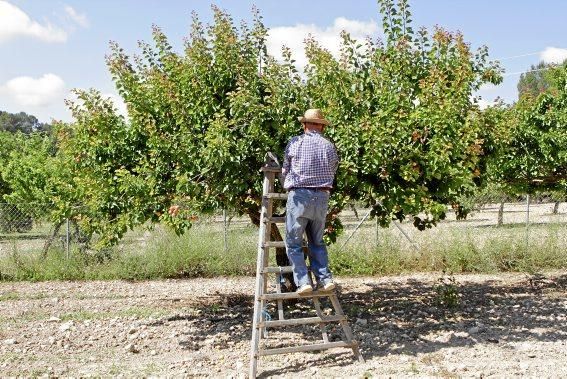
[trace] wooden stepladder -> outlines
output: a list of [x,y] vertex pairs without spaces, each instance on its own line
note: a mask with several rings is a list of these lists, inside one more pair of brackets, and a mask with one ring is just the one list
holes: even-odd
[[[275,179],[281,172],[281,168],[277,165],[267,164],[260,170],[264,173],[262,207],[260,218],[256,281],[249,377],[256,378],[258,361],[261,356],[298,352],[323,350],[340,347],[352,349],[355,356],[360,362],[364,362],[362,355],[360,354],[358,342],[354,340],[351,328],[339,302],[336,290],[330,291],[315,291],[306,295],[299,295],[293,292],[281,293],[280,279],[276,281],[276,293],[268,293],[268,282],[269,274],[277,274],[279,279],[283,273],[292,273],[291,266],[280,267],[276,266],[269,266],[269,253],[271,248],[285,247],[284,241],[271,241],[271,230],[272,224],[285,224],[285,217],[273,217],[273,200],[287,200],[287,193],[275,193]],[[266,328],[306,325],[308,324],[317,324],[321,327],[322,341],[314,344],[275,348],[268,348],[264,347],[261,340],[266,338]],[[283,301],[289,299],[311,299],[313,303],[317,316],[302,318],[284,318],[284,312]],[[326,327],[327,323],[339,323],[342,328],[344,335],[342,341],[330,341]],[[278,319],[273,321],[267,314],[265,308],[268,301],[277,301]],[[334,315],[323,315],[320,299],[324,297],[328,297],[334,309]]]

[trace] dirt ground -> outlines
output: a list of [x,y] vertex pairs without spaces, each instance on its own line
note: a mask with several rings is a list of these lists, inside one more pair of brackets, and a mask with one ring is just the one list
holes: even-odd
[[[259,373],[261,377],[428,377],[567,377],[567,272],[554,272],[539,276],[520,274],[483,275],[460,275],[440,286],[439,274],[375,278],[338,278],[341,284],[340,297],[366,361],[362,364],[353,359],[352,351],[345,349],[264,357],[260,360]],[[38,376],[67,377],[110,376],[243,377],[247,375],[250,344],[254,277],[136,282],[78,282],[0,283],[0,376]],[[317,326],[303,326],[287,331],[269,330],[267,342],[271,346],[282,346],[288,341],[314,342],[322,337]],[[306,301],[291,306],[286,310],[290,316],[304,315],[311,308]],[[437,302],[452,295],[458,295],[459,304],[451,311]],[[330,339],[340,339],[339,329],[333,328]],[[437,294],[445,290],[444,298]]]

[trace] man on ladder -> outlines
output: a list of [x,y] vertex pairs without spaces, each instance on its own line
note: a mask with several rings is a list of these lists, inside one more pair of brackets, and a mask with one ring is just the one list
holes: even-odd
[[303,234],[307,234],[311,269],[317,281],[318,290],[329,291],[336,289],[328,265],[328,256],[327,249],[323,240],[329,198],[338,164],[338,156],[335,146],[323,136],[324,128],[330,123],[324,117],[320,109],[308,109],[302,117],[297,117],[304,127],[304,133],[291,139],[286,148],[282,170],[282,174],[285,178],[284,187],[289,193],[286,208],[286,241],[287,254],[292,266],[294,279],[298,294],[304,295],[313,291],[309,278],[303,250]]
[[[284,163],[282,169],[272,154],[268,153],[265,165],[260,169],[264,176],[262,192],[262,206],[260,214],[260,222],[251,345],[250,366],[250,378],[256,378],[258,362],[260,357],[269,355],[311,351],[318,351],[335,348],[350,348],[360,362],[364,362],[357,342],[339,301],[328,265],[327,250],[323,240],[328,202],[338,164],[338,156],[334,145],[322,136],[323,128],[329,124],[319,109],[310,109],[298,120],[304,125],[304,134],[292,138],[286,147]],[[261,339],[266,337],[265,331],[269,328],[280,328],[317,324],[321,327],[322,339],[318,343],[299,344],[294,340],[294,346],[285,346],[271,347],[261,343]],[[286,318],[282,301],[301,298],[312,301],[317,316]],[[270,249],[280,248],[285,246],[292,266],[270,266]],[[298,289],[297,293],[281,292],[281,275],[292,272]],[[303,234],[307,234],[311,269],[317,281],[318,290],[314,291],[304,257],[303,242]],[[331,340],[327,331],[328,323],[339,323],[344,335],[341,340]],[[286,223],[286,241],[272,240],[272,227],[282,223]],[[273,202],[287,200],[286,217],[275,216]],[[267,316],[266,304],[270,301],[276,301],[278,320]],[[288,194],[275,192],[275,180],[278,173],[284,174],[283,185]],[[319,298],[328,298],[335,313],[323,314]],[[276,274],[278,279],[275,287],[276,293],[268,290],[268,274]]]

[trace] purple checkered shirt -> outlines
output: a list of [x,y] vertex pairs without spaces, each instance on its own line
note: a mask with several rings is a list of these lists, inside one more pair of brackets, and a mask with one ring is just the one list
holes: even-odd
[[292,138],[286,147],[282,173],[285,178],[284,187],[287,191],[292,188],[332,188],[334,178],[337,168],[339,160],[335,146],[318,132],[310,131],[306,133]]

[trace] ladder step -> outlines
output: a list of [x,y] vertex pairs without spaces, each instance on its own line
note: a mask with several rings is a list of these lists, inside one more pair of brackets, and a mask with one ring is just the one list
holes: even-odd
[[330,316],[318,317],[298,318],[294,319],[280,320],[268,321],[260,322],[259,327],[277,327],[292,326],[310,324],[318,324],[322,323],[335,322],[346,321],[347,317],[343,315],[332,315]]
[[261,168],[260,171],[265,172],[273,172],[278,173],[282,172],[282,168],[280,167],[275,167],[265,166]]
[[285,248],[285,241],[267,241],[265,242],[264,243],[264,247],[284,248]]
[[288,194],[286,193],[268,193],[263,196],[269,199],[285,200],[288,198]]
[[264,222],[267,223],[285,223],[286,219],[286,217],[278,217],[274,216],[272,217],[268,217],[264,218]]
[[260,295],[260,299],[268,301],[273,300],[279,300],[296,299],[303,298],[324,297],[334,295],[335,291],[314,291],[304,295],[300,295],[295,292],[281,293],[275,293]]
[[292,273],[293,271],[292,266],[269,266],[263,268],[263,273]]
[[358,346],[358,342],[348,342],[340,341],[338,342],[334,342],[314,344],[281,348],[264,349],[259,351],[258,355],[261,356],[289,353],[306,351],[323,350],[334,348],[344,347],[351,348]]

